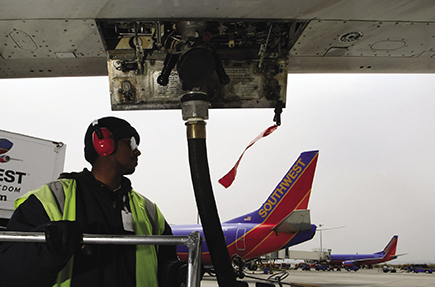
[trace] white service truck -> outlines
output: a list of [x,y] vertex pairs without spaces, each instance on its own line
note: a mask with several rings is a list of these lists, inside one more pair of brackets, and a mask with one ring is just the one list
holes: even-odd
[[29,191],[37,188],[48,182],[55,180],[63,170],[65,158],[66,145],[61,142],[52,141],[0,130],[0,225],[5,225],[13,213],[15,199]]

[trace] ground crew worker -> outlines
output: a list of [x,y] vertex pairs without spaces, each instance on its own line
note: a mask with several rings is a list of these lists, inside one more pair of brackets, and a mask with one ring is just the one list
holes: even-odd
[[85,159],[92,164],[92,170],[61,174],[58,180],[43,186],[26,194],[15,202],[15,211],[6,229],[17,231],[45,231],[47,243],[5,243],[0,246],[0,286],[60,286],[65,287],[102,286],[141,286],[146,287],[161,286],[178,286],[183,280],[186,265],[177,260],[176,246],[128,245],[82,245],[82,233],[105,234],[169,235],[173,233],[156,205],[133,190],[129,179],[124,176],[133,173],[138,163],[140,138],[138,133],[127,121],[114,117],[105,117],[91,123],[85,135]]

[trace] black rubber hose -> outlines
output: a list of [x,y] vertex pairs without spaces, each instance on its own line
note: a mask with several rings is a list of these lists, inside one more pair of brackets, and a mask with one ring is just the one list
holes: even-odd
[[222,85],[226,85],[230,83],[230,79],[228,75],[226,74],[225,70],[222,65],[222,61],[221,61],[220,57],[216,51],[215,50],[212,54],[214,58],[215,62],[215,70]]
[[177,63],[179,58],[179,54],[167,54],[167,55],[164,61],[163,68],[161,73],[158,77],[156,82],[160,85],[165,86],[169,83],[169,77],[171,72]]
[[192,180],[197,206],[201,220],[205,237],[212,262],[216,273],[218,284],[221,287],[236,287],[238,284],[225,241],[216,205],[211,183],[208,164],[206,146],[206,140],[201,138],[188,139],[189,158]]

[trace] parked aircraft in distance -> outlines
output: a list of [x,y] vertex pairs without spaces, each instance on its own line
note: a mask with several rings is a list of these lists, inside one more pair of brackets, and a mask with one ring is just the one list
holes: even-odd
[[[309,201],[319,151],[309,151],[302,153],[259,209],[241,216],[222,223],[222,228],[230,256],[238,255],[244,260],[251,259],[310,240],[315,234],[316,226],[311,224],[310,212],[307,208]],[[194,231],[199,231],[204,238],[204,234],[201,225],[171,225],[174,235],[187,235]],[[206,266],[212,265],[206,242],[204,240],[202,248],[202,263]],[[178,246],[177,252],[181,259],[186,260],[187,256],[187,246]]]
[[385,247],[382,251],[376,253],[370,254],[331,254],[331,259],[329,264],[335,267],[340,267],[342,266],[346,268],[346,270],[358,270],[360,266],[377,264],[395,259],[399,256],[405,254],[396,255],[396,250],[397,246],[398,236],[394,235],[390,241]]

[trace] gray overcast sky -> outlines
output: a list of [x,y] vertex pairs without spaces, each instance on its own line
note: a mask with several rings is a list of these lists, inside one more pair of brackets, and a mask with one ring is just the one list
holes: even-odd
[[[327,227],[346,226],[339,229],[323,231],[323,247],[332,249],[333,253],[370,253],[381,251],[393,235],[399,235],[398,253],[407,253],[400,261],[435,261],[434,235],[435,178],[432,174],[435,160],[435,131],[433,127],[435,119],[435,75],[335,74],[291,74],[288,79],[287,107],[282,114],[282,125],[270,136],[261,140],[248,150],[240,164],[236,180],[227,191],[216,181],[231,168],[250,141],[266,128],[273,124],[273,111],[269,109],[231,110],[210,110],[210,118],[207,122],[207,149],[214,191],[222,222],[257,209],[263,202],[302,151],[320,150],[319,158],[309,206],[313,223]],[[103,116],[112,115],[124,118],[137,128],[142,138],[140,148],[142,152],[136,173],[131,176],[134,188],[156,202],[171,224],[197,223],[196,209],[189,171],[185,127],[179,110],[163,111],[134,111],[112,112],[110,108],[108,77],[91,77],[86,78],[57,78],[0,80],[2,95],[1,129],[51,140],[61,141],[67,144],[65,171],[76,171],[89,166],[83,157],[83,138],[85,130],[92,120]],[[292,248],[298,250],[310,250],[320,246],[319,234],[314,239]]]

